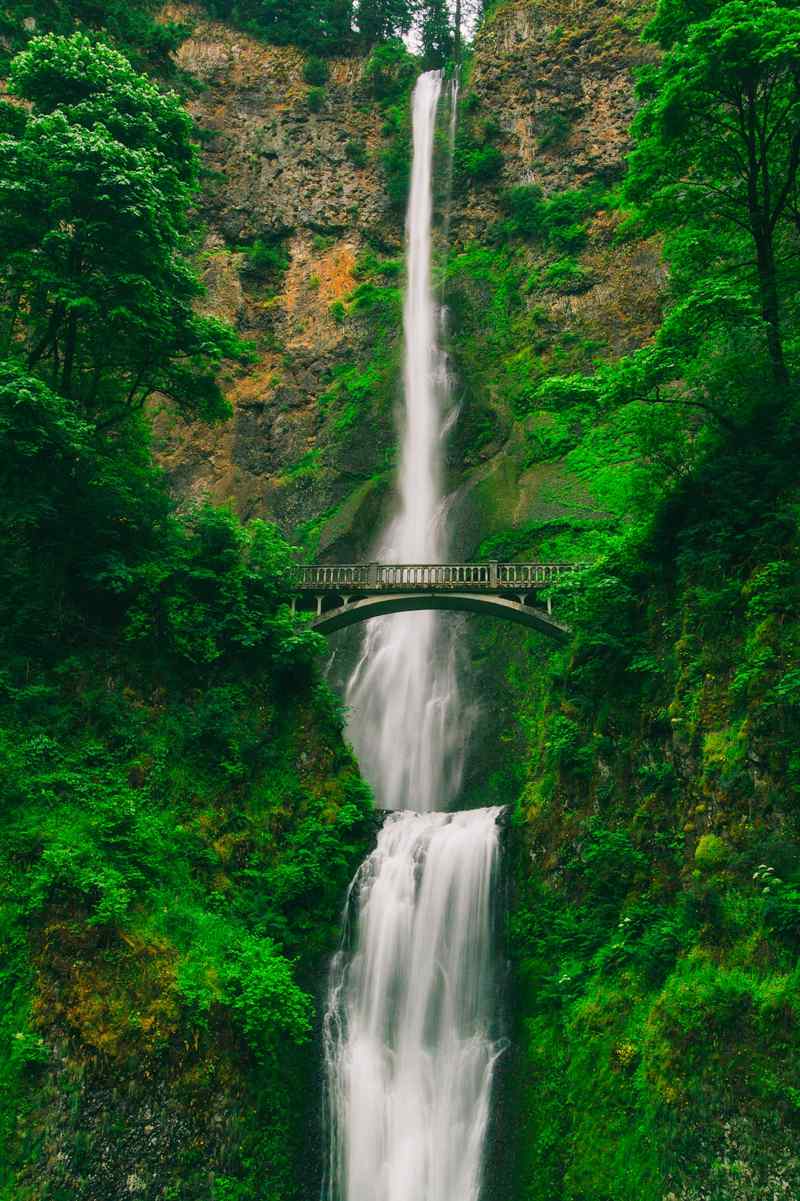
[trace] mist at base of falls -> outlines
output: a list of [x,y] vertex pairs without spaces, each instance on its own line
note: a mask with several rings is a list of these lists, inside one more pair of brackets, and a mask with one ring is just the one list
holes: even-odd
[[[324,1201],[479,1201],[494,1070],[499,1054],[493,937],[500,808],[445,813],[460,792],[473,713],[460,688],[458,626],[444,614],[424,612],[388,616],[368,623],[360,656],[346,688],[350,737],[380,807],[392,811],[350,889],[342,947],[331,967],[324,1033],[328,1157]],[[446,357],[438,342],[444,321],[431,284],[434,150],[443,80],[437,71],[419,77],[413,96],[413,160],[406,230],[406,267],[404,389],[396,513],[380,539],[375,557],[389,562],[430,563],[447,559],[449,502],[442,489],[443,442],[447,434],[450,384]],[[456,88],[453,83],[446,141],[453,156]]]

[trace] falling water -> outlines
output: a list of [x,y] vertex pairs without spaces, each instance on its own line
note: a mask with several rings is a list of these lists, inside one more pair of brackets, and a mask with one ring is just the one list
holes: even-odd
[[357,950],[351,958],[342,950],[333,963],[325,1032],[331,1159],[326,1194],[333,1201],[477,1201],[492,1076],[500,1047],[491,1032],[491,1016],[495,1008],[491,911],[498,842],[497,808],[448,815],[403,813],[388,817],[375,849],[354,881],[352,900],[358,914]]
[[[351,714],[349,732],[365,774],[372,784],[382,809],[413,808],[419,812],[446,807],[459,794],[469,711],[461,704],[457,686],[457,646],[451,626],[433,611],[383,617],[368,624],[360,659],[348,683],[346,701]],[[440,317],[431,282],[432,183],[436,118],[443,83],[439,71],[421,75],[413,96],[413,161],[407,220],[407,283],[404,309],[405,363],[397,511],[380,540],[376,557],[385,562],[422,563],[447,561],[447,544],[441,472],[442,444],[448,396],[447,359],[438,344]]]
[[[434,612],[393,615],[370,623],[359,662],[348,685],[352,739],[382,808],[394,809],[350,889],[343,944],[332,965],[324,1030],[329,1161],[324,1194],[326,1201],[478,1201],[494,1064],[500,1051],[493,1020],[496,1006],[492,941],[492,903],[498,854],[498,809],[446,814],[460,787],[469,712],[459,696],[454,632]],[[405,404],[401,438],[397,513],[380,542],[379,558],[402,563],[442,562],[447,550],[441,464],[448,398],[447,361],[437,342],[442,318],[431,285],[432,182],[436,117],[443,80],[437,71],[420,76],[413,97],[414,152],[407,224],[407,291],[405,305]]]

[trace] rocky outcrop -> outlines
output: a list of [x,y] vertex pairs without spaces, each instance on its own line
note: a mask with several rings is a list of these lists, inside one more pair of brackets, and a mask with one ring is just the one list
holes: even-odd
[[512,0],[499,6],[477,36],[470,88],[481,101],[482,109],[498,123],[502,132],[506,182],[538,183],[547,193],[564,191],[600,179],[610,183],[620,178],[630,143],[630,125],[635,112],[632,72],[652,58],[652,49],[642,44],[639,36],[653,5],[632,0]]
[[[311,554],[329,558],[367,554],[385,507],[394,436],[391,417],[397,391],[398,321],[377,309],[350,304],[355,290],[389,255],[394,257],[393,281],[402,244],[402,217],[389,203],[382,162],[387,140],[362,59],[334,60],[326,87],[313,89],[304,81],[304,57],[296,48],[271,46],[177,6],[168,15],[196,22],[178,53],[178,66],[202,84],[189,104],[203,132],[208,179],[200,212],[206,233],[201,258],[209,310],[234,323],[253,346],[255,362],[231,371],[225,385],[235,416],[221,428],[187,426],[161,415],[157,426],[160,457],[185,504],[204,496],[231,501],[242,516],[273,518]],[[487,243],[487,233],[504,217],[503,191],[518,184],[536,184],[549,197],[591,185],[612,186],[623,174],[635,104],[632,72],[652,54],[638,37],[648,9],[626,0],[598,4],[583,0],[509,0],[497,7],[478,35],[465,85],[462,127],[498,146],[503,168],[493,181],[458,179],[449,214],[451,256]],[[618,239],[619,212],[601,209],[591,220],[586,243],[577,256],[580,286],[547,283],[547,273],[558,253],[534,241],[518,251],[516,269],[528,277],[513,351],[537,358],[536,371],[590,369],[593,358],[622,354],[648,341],[658,321],[663,274],[658,245]],[[530,420],[520,420],[490,354],[475,371],[460,353],[458,328],[453,342],[464,400],[449,452],[458,553],[472,554],[488,535],[573,513],[576,493],[585,514],[593,503],[555,464],[528,463]],[[490,309],[478,338],[494,339]],[[484,312],[486,295],[472,297]]]
[[[466,82],[461,135],[465,152],[492,151],[498,167],[491,178],[463,176],[451,217],[453,304],[466,316],[454,336],[454,348],[481,434],[480,445],[471,449],[479,464],[453,464],[459,488],[456,510],[462,553],[473,554],[481,540],[512,528],[597,515],[590,495],[555,462],[539,462],[531,449],[531,434],[549,418],[520,408],[514,379],[530,392],[548,374],[591,370],[598,359],[618,357],[648,342],[658,324],[665,275],[658,242],[619,237],[623,214],[602,199],[622,179],[631,142],[630,127],[636,108],[634,72],[654,54],[639,38],[651,7],[620,0],[597,3],[586,0],[508,0],[497,7],[478,33]],[[520,184],[539,188],[545,201],[591,188],[602,198],[590,208],[583,243],[574,249],[535,236],[525,243],[501,231],[509,212],[505,197]],[[503,290],[507,299],[492,328],[491,305]],[[469,258],[482,253],[475,270]]]
[[188,425],[161,414],[156,424],[158,454],[184,504],[206,497],[231,501],[242,516],[274,518],[287,531],[326,545],[321,515],[335,516],[343,504],[356,513],[380,488],[381,467],[392,438],[388,391],[365,397],[347,418],[326,397],[337,374],[371,357],[374,339],[367,320],[346,316],[344,306],[357,285],[359,259],[370,246],[396,252],[402,241],[402,224],[387,198],[380,161],[382,118],[359,59],[332,61],[324,89],[304,82],[305,57],[297,48],[269,46],[183,6],[165,10],[170,19],[193,20],[193,31],[177,52],[177,66],[200,83],[188,104],[202,132],[207,179],[199,214],[205,233],[199,260],[207,290],[206,310],[234,324],[252,346],[254,362],[230,372],[224,386],[234,410],[232,420],[219,428]]

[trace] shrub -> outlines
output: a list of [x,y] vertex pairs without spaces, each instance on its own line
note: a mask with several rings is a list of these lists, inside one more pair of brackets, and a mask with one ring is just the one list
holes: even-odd
[[555,262],[545,271],[543,279],[545,286],[567,294],[574,294],[589,290],[593,283],[593,277],[581,265],[571,258],[564,258]]
[[456,165],[461,175],[474,182],[488,182],[497,178],[503,169],[504,157],[500,149],[492,145],[466,147],[458,153]]
[[309,109],[313,112],[318,112],[322,109],[325,99],[326,93],[324,87],[311,87],[307,95],[307,101]]
[[306,83],[317,87],[321,87],[328,81],[329,75],[329,69],[327,64],[323,59],[312,55],[306,61],[303,68],[303,77]]
[[590,895],[597,900],[619,900],[627,893],[635,878],[647,865],[646,857],[635,848],[627,832],[595,826],[590,830],[580,851],[579,858],[573,869],[582,876]]
[[247,257],[247,270],[252,274],[264,278],[280,276],[288,269],[290,261],[288,253],[281,243],[256,239],[251,246],[244,248],[244,252]]
[[346,144],[345,149],[345,153],[347,157],[356,167],[361,168],[365,167],[368,161],[368,155],[366,146],[362,140],[358,139],[351,139]]
[[419,69],[418,60],[409,53],[401,39],[391,39],[375,48],[367,61],[364,70],[364,77],[370,82],[373,94],[377,100],[384,102],[396,102],[404,98],[415,81]]
[[800,886],[796,883],[787,883],[778,877],[774,868],[761,864],[753,875],[754,883],[760,886],[764,902],[764,921],[768,930],[793,946],[800,940]]
[[541,188],[535,185],[523,185],[516,186],[503,193],[501,202],[510,219],[513,232],[523,237],[529,238],[541,236],[544,232],[547,207]]
[[545,200],[542,189],[535,185],[518,185],[503,193],[501,200],[508,217],[505,227],[506,232],[525,238],[541,238],[558,249],[574,253],[583,248],[587,240],[586,219],[608,201],[608,194],[598,183],[585,188],[562,193]]
[[382,131],[384,137],[391,139],[381,155],[381,161],[386,177],[386,189],[392,208],[397,212],[403,212],[407,199],[410,179],[411,161],[411,133],[408,106],[404,104],[398,104],[387,110],[386,117]]

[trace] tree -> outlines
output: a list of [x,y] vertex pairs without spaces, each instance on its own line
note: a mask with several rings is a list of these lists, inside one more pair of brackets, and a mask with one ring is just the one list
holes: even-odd
[[322,54],[346,53],[352,47],[353,33],[353,0],[307,0],[301,5],[294,0],[207,0],[206,6],[213,15],[234,21],[257,32],[274,44],[295,44]]
[[222,358],[241,355],[244,348],[232,331],[216,320],[196,314],[194,306],[203,289],[186,256],[189,207],[198,187],[199,167],[190,118],[176,95],[164,94],[111,47],[77,34],[37,38],[11,64],[10,93],[29,104],[29,110],[4,104],[0,124],[0,296],[0,353],[21,361],[59,393],[78,402],[84,414],[101,427],[116,425],[156,392],[171,398],[183,413],[213,420],[229,412],[215,379]]
[[415,5],[411,0],[360,0],[357,11],[357,22],[360,35],[367,46],[372,46],[407,33],[410,29],[413,21]]
[[455,43],[454,28],[449,9],[448,0],[423,0],[420,5],[419,26],[423,55],[426,68],[440,67],[452,57]]
[[638,145],[632,156],[627,192],[662,229],[685,224],[691,219],[715,230],[721,245],[743,242],[746,261],[734,269],[754,271],[773,381],[781,391],[790,380],[785,354],[780,272],[782,257],[795,254],[794,233],[800,222],[798,199],[798,169],[800,165],[800,13],[774,0],[735,0],[721,5],[705,0],[664,0],[651,30],[668,50],[660,63],[644,72],[638,91],[646,102],[633,127]]
[[69,34],[79,29],[87,29],[101,32],[141,67],[155,66],[161,75],[170,73],[175,68],[170,56],[189,31],[189,25],[164,20],[158,0],[38,0],[7,0],[0,13],[0,69],[4,75],[10,58],[29,41],[31,35],[26,26],[32,16],[35,20],[35,32],[40,35],[46,33]]

